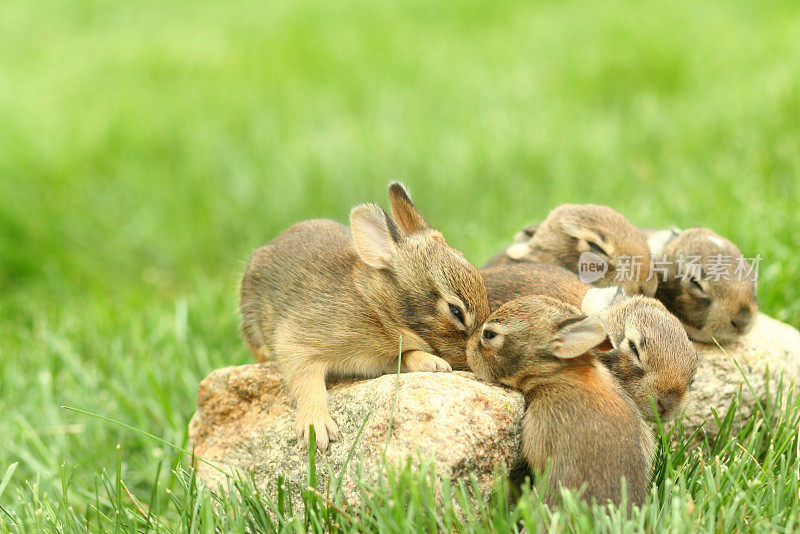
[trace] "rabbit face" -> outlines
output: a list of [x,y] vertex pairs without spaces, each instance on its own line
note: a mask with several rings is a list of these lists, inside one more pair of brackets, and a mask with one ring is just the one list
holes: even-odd
[[586,354],[594,347],[606,340],[606,334],[601,322],[595,318],[584,317],[576,308],[551,298],[530,296],[515,299],[503,305],[491,315],[481,329],[479,335],[470,340],[467,351],[467,359],[470,367],[479,379],[491,382],[498,382],[523,391],[538,379],[555,376],[570,364],[570,360]]
[[733,341],[751,330],[758,311],[755,277],[747,270],[743,256],[734,244],[705,228],[692,228],[681,233],[664,247],[663,254],[669,259],[670,269],[659,287],[657,297],[681,320],[692,339],[707,343],[724,343]]
[[430,227],[411,201],[405,189],[398,183],[393,183],[388,190],[393,217],[373,211],[370,218],[351,218],[355,247],[364,262],[374,270],[371,284],[362,290],[370,295],[369,299],[384,303],[382,321],[391,322],[393,317],[417,336],[438,356],[446,360],[455,368],[466,368],[465,350],[468,340],[489,315],[489,305],[483,280],[476,268],[470,264],[462,254],[448,245],[441,234]]
[[439,233],[435,231],[428,231],[422,234],[413,234],[402,238],[389,277],[393,283],[393,290],[397,296],[399,312],[404,323],[431,346],[435,354],[445,359],[455,368],[467,368],[465,353],[467,342],[489,316],[489,307],[483,279],[478,272],[461,254],[447,245]]
[[[667,311],[661,303],[653,299],[639,296],[630,298],[618,297],[605,308],[599,311],[598,316],[606,327],[613,350],[600,355],[600,359],[609,369],[635,403],[644,417],[650,420],[655,419],[653,407],[662,420],[670,420],[681,413],[688,398],[688,391],[693,381],[698,363],[697,352],[679,321]],[[594,312],[588,306],[584,306],[584,312]]]

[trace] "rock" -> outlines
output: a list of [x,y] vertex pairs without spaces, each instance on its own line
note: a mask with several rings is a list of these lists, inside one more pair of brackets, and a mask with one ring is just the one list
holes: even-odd
[[[510,472],[520,455],[520,422],[525,402],[519,392],[479,382],[469,373],[407,373],[376,378],[329,385],[329,406],[340,430],[340,439],[316,457],[319,488],[326,488],[329,472],[338,477],[362,424],[367,420],[341,487],[348,504],[354,505],[359,497],[357,463],[363,453],[363,469],[368,477],[380,476],[379,463],[384,449],[386,461],[396,464],[410,457],[416,465],[420,458],[432,462],[436,475],[466,482],[474,475],[481,493],[488,498],[496,467],[505,466]],[[196,455],[227,470],[231,465],[243,473],[253,473],[259,490],[270,496],[275,496],[277,475],[282,473],[296,487],[305,487],[307,478],[308,448],[298,445],[294,420],[294,409],[277,369],[272,363],[223,368],[213,372],[201,382],[198,394],[198,408],[190,424],[190,436]],[[224,486],[226,475],[198,461],[198,478],[212,487]]]
[[[714,408],[720,418],[724,417],[733,399],[741,387],[742,393],[737,420],[744,421],[757,411],[755,399],[762,399],[768,392],[775,394],[782,376],[786,386],[790,381],[800,385],[800,332],[791,326],[760,313],[751,332],[736,342],[722,346],[723,351],[715,345],[696,344],[700,357],[700,362],[684,418],[686,433],[690,436],[703,422],[705,432],[712,437],[719,431],[712,412]],[[744,382],[745,375],[750,387]],[[740,371],[735,362],[739,363]]]
[[[317,471],[321,489],[326,487],[329,472],[338,478],[363,421],[367,420],[344,478],[343,491],[349,505],[357,503],[359,492],[356,465],[362,456],[366,477],[379,476],[379,463],[383,449],[389,462],[424,459],[431,460],[437,476],[466,481],[474,475],[483,496],[489,495],[496,466],[515,471],[520,461],[520,423],[525,404],[519,392],[479,382],[469,373],[407,373],[376,378],[328,385],[330,410],[340,429],[340,439],[325,452],[317,454]],[[231,466],[243,473],[252,473],[260,490],[274,497],[278,473],[297,486],[305,487],[307,478],[308,448],[298,445],[294,422],[294,408],[275,365],[268,363],[225,368],[214,371],[200,383],[196,412],[188,428],[196,455],[228,470]],[[755,412],[754,398],[733,360],[737,360],[758,398],[775,391],[782,373],[785,381],[800,383],[800,331],[761,314],[750,334],[721,350],[715,346],[697,344],[701,360],[683,422],[689,434],[705,422],[705,431],[713,436],[717,430],[711,410],[723,416],[741,385],[743,391],[738,421],[744,420]],[[225,475],[206,465],[198,462],[198,477],[210,486],[224,485]],[[769,381],[765,379],[767,368],[771,371]]]

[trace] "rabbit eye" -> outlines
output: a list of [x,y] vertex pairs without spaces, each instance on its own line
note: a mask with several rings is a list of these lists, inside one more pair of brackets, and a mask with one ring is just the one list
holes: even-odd
[[[688,274],[687,276],[688,280],[692,286],[696,289],[701,292],[705,292],[699,281],[698,277],[692,274]],[[701,273],[700,277],[701,275],[702,277],[702,271]]]
[[463,326],[464,322],[464,315],[461,309],[453,304],[449,304],[449,309],[452,314]]
[[606,254],[604,250],[597,244],[591,241],[588,241],[588,244],[591,250],[596,253],[605,255]]
[[639,361],[640,357],[638,349],[634,343],[633,342],[629,340],[629,346],[631,351],[637,359]]
[[498,335],[495,331],[487,329],[488,330],[484,330],[483,334],[483,338],[489,340],[493,339]]
[[692,276],[689,280],[690,280],[690,283],[698,289],[702,291],[702,288],[699,282],[696,278]]

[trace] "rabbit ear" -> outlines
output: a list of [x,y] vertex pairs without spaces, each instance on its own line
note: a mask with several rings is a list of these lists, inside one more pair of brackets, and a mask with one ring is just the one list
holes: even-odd
[[406,233],[413,233],[429,229],[428,224],[414,205],[403,185],[398,182],[392,182],[389,187],[389,196],[392,214],[393,217],[400,229]]
[[356,251],[364,262],[372,268],[389,268],[395,250],[395,246],[399,239],[399,233],[392,219],[378,206],[374,204],[363,204],[352,208],[350,216],[351,228]]
[[606,255],[610,257],[615,254],[615,250],[613,244],[608,241],[604,235],[596,231],[576,223],[570,220],[563,220],[560,225],[563,232],[569,236],[584,242],[588,245],[592,244],[599,249]]
[[594,315],[599,313],[606,309],[622,295],[621,289],[615,286],[604,288],[592,288],[587,291],[583,299],[581,306],[581,311],[588,315]]
[[539,223],[531,224],[525,227],[516,234],[513,239],[513,244],[521,243],[525,243],[529,242],[534,235],[537,229],[538,229]]
[[581,356],[593,348],[605,342],[608,337],[602,322],[595,316],[586,317],[578,316],[562,322],[558,327],[557,335],[553,345],[553,353],[557,358],[566,359]]

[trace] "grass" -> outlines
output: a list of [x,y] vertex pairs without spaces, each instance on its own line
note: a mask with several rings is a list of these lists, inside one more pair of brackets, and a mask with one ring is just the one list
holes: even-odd
[[[696,448],[673,444],[671,432],[683,433],[681,424],[661,435],[653,485],[645,507],[632,509],[583,504],[574,493],[564,492],[564,504],[556,511],[541,505],[542,482],[532,487],[526,482],[519,493],[499,470],[491,500],[481,499],[474,481],[438,479],[427,465],[412,471],[410,463],[389,469],[386,477],[360,486],[361,503],[349,506],[337,492],[329,494],[317,486],[314,448],[309,451],[308,486],[295,488],[280,479],[276,495],[260,495],[251,479],[231,477],[224,493],[202,490],[189,467],[192,458],[179,456],[162,483],[163,462],[159,463],[148,499],[135,497],[122,478],[122,451],[117,447],[113,475],[105,472],[96,476],[94,500],[80,511],[71,504],[72,470],[62,466],[53,499],[47,499],[35,484],[19,492],[19,507],[0,523],[9,529],[26,531],[65,530],[169,532],[173,531],[210,532],[278,531],[283,532],[369,531],[392,532],[427,531],[507,532],[511,531],[544,532],[562,531],[621,532],[670,530],[680,532],[728,532],[733,530],[791,532],[800,527],[800,481],[797,430],[800,419],[800,398],[793,389],[787,393],[781,386],[773,399],[768,398],[762,410],[763,419],[749,419],[738,432],[732,432],[733,425],[741,426],[735,400],[719,422],[720,432],[712,442],[705,438]],[[0,495],[4,484],[13,472],[0,481]],[[160,483],[167,487],[159,500]],[[292,493],[300,505],[292,507]],[[443,506],[436,506],[437,498],[442,498]]]
[[[739,244],[746,256],[762,255],[758,295],[764,312],[800,326],[798,210],[800,195],[800,11],[794,2],[493,2],[473,0],[450,2],[196,2],[46,1],[5,0],[0,16],[0,437],[0,529],[27,530],[227,530],[263,526],[279,496],[254,497],[245,480],[234,487],[236,498],[224,499],[196,488],[185,455],[142,434],[58,408],[63,404],[103,414],[185,447],[198,382],[214,368],[250,361],[237,332],[237,282],[248,253],[295,221],[318,216],[344,220],[352,204],[386,200],[386,183],[401,178],[428,219],[475,263],[482,263],[518,229],[563,201],[608,203],[642,226],[707,224]],[[463,526],[448,507],[432,510],[429,498],[441,482],[402,470],[384,487],[366,491],[372,505],[343,515],[308,491],[313,512],[277,513],[282,528],[304,530],[315,525],[400,531],[410,516],[416,526],[481,531],[544,522],[576,531],[593,529],[704,531],[797,529],[798,502],[797,399],[774,399],[742,432],[693,449],[664,451],[651,498],[629,522],[616,511],[587,510],[574,503],[548,516],[524,493],[518,505],[503,499],[481,504]]]

